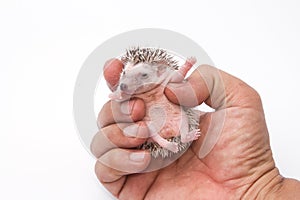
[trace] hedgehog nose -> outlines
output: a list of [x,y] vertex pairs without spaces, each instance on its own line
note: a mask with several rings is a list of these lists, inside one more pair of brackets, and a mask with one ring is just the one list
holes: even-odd
[[127,89],[128,87],[126,84],[122,83],[120,85],[120,89],[123,91]]

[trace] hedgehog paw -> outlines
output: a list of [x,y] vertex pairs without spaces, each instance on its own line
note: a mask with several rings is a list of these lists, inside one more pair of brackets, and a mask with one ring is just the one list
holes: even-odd
[[201,133],[200,134],[200,129],[195,129],[189,132],[183,137],[181,137],[181,141],[182,143],[186,143],[190,142],[194,140],[197,140],[199,137]]
[[192,65],[194,65],[197,61],[198,60],[194,57],[189,57],[188,59],[187,57],[187,62]]

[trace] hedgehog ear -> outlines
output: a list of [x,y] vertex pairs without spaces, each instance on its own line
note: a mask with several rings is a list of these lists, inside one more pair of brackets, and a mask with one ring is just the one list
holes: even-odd
[[160,77],[164,72],[165,74],[166,70],[167,66],[162,64],[159,64],[157,67],[157,76]]

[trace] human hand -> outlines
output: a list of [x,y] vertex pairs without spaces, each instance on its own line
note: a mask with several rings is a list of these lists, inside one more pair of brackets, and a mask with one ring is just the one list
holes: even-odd
[[[147,167],[151,160],[151,156],[146,151],[130,149],[143,143],[147,137],[147,130],[142,122],[145,112],[143,101],[136,99],[121,103],[110,101],[104,105],[99,114],[98,123],[100,130],[96,135],[91,145],[92,152],[98,159],[95,170],[99,180],[111,193],[121,199],[254,199],[279,198],[288,185],[295,185],[294,181],[283,178],[275,166],[269,142],[269,138],[260,97],[257,92],[242,81],[218,69],[205,65],[197,68],[184,84],[169,84],[164,93],[170,101],[188,106],[195,106],[204,102],[214,108],[216,112],[201,114],[200,125],[202,135],[180,158],[170,165],[159,170],[146,173],[139,173]],[[121,62],[115,59],[105,63],[104,75],[111,89],[118,81],[119,74],[123,66]],[[141,126],[124,135],[120,127],[125,127],[135,122]]]

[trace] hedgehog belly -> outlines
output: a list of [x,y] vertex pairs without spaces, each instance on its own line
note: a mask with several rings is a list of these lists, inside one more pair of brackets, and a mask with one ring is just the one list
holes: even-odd
[[187,117],[181,107],[172,103],[164,96],[161,98],[156,100],[155,102],[151,101],[146,103],[146,115],[144,119],[151,122],[151,124],[155,126],[156,133],[157,133],[166,139],[178,136],[180,135],[180,131],[182,126],[182,123],[188,121],[182,118]]
[[149,110],[149,120],[150,120],[154,123],[157,128],[157,133],[164,138],[168,139],[173,137],[180,136],[181,128],[182,130],[182,122],[187,120],[183,120],[183,117],[186,117],[183,110],[178,106],[173,104],[173,106],[169,101],[168,103],[160,104],[159,103],[152,106]]
[[149,150],[154,158],[160,157],[164,158],[169,157],[175,154],[171,151],[162,147],[158,144],[151,138],[154,134],[158,134],[170,142],[174,142],[178,144],[179,152],[181,152],[189,147],[190,143],[182,143],[181,140],[181,136],[180,136],[183,131],[189,131],[189,122],[190,120],[188,116],[186,111],[181,106],[174,104],[168,100],[164,94],[164,87],[158,87],[145,93],[139,94],[135,94],[134,97],[140,98],[144,100],[146,109],[146,114],[143,120],[148,124],[148,129],[151,124],[151,134],[148,140],[137,148],[142,149]]

